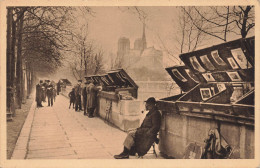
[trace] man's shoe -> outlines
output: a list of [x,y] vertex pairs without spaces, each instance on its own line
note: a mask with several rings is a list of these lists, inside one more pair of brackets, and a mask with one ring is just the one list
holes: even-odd
[[114,155],[114,158],[117,159],[128,159],[129,158],[129,154],[122,152],[122,153],[118,155]]
[[87,116],[90,118],[91,118],[95,117],[92,115]]

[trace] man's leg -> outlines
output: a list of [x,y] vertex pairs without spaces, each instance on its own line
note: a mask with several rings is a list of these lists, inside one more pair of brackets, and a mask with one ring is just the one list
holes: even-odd
[[50,106],[50,97],[48,97],[48,106]]
[[135,135],[136,130],[132,131],[130,131],[127,135],[127,136],[123,144],[124,145],[124,149],[122,153],[118,155],[114,155],[114,158],[117,159],[125,159],[129,158],[129,154],[130,150],[134,145],[134,141]]
[[53,106],[53,97],[51,97],[51,106]]

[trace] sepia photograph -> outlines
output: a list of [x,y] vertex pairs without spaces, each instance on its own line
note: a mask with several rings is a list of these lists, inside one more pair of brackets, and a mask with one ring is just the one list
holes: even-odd
[[[3,0],[1,4],[1,76],[1,142],[0,167],[53,167],[185,167],[199,167],[224,167],[220,165],[226,163],[225,167],[233,167],[240,164],[254,167],[259,166],[258,131],[259,122],[257,118],[257,96],[254,91],[257,87],[257,72],[255,68],[258,59],[255,53],[259,55],[257,47],[258,39],[256,21],[259,4],[252,3],[209,5],[197,5],[188,3],[177,5],[172,2],[164,5],[153,2],[115,2],[111,4],[104,2],[53,2],[42,1],[42,4]],[[234,84],[251,86],[234,88]],[[170,72],[166,69],[170,67],[175,67]],[[253,161],[247,165],[248,159]],[[232,166],[231,161],[236,163]]]

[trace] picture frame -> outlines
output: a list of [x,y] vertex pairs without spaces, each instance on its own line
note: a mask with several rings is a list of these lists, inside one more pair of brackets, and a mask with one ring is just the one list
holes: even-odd
[[201,66],[196,57],[197,56],[193,56],[189,58],[190,62],[194,69],[200,72],[205,72],[206,70]]
[[202,55],[204,56],[200,56],[200,59],[203,63],[205,67],[209,70],[215,70],[215,67],[214,66],[211,62],[207,56],[208,55]]
[[217,86],[219,92],[221,92],[227,89],[226,88],[226,87],[224,83],[218,83]]
[[200,92],[202,100],[204,101],[212,97],[212,96],[210,88],[200,88]]
[[248,60],[247,59],[244,53],[241,48],[235,48],[237,49],[232,49],[231,51],[232,55],[242,70],[243,69],[247,69],[252,68],[252,66]]
[[214,82],[215,80],[211,73],[203,73],[202,75],[207,82]]
[[211,55],[214,60],[218,65],[222,65],[222,66],[226,65],[226,64],[223,60],[219,55],[217,50],[214,51],[213,52],[212,50]]
[[173,75],[181,81],[183,82],[187,82],[187,79],[184,77],[183,76],[177,69],[172,69],[172,71]]
[[231,80],[234,81],[242,81],[242,80],[239,74],[237,73],[239,72],[226,72]]
[[233,70],[234,69],[239,69],[239,67],[235,61],[232,57],[231,57],[227,58],[227,59],[229,63]]
[[190,69],[185,69],[185,71],[188,75],[194,82],[199,83],[199,82],[196,78],[196,76],[192,73],[191,73]]

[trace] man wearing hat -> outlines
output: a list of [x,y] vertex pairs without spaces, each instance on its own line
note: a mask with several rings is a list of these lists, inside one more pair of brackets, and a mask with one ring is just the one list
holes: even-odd
[[146,110],[150,111],[146,114],[145,120],[144,118],[142,125],[139,128],[129,131],[125,140],[123,144],[124,145],[124,149],[122,153],[118,155],[114,155],[115,160],[116,159],[128,159],[130,154],[133,155],[137,152],[139,156],[142,156],[146,154],[152,145],[155,141],[157,137],[157,134],[159,131],[161,123],[161,115],[156,106],[156,101],[154,97],[149,97],[151,98],[148,98],[145,105],[146,109]]
[[75,87],[75,94],[76,98],[75,105],[75,111],[79,111],[82,110],[81,104],[81,100],[82,88],[81,86],[82,80],[78,80],[78,82],[76,86]]
[[87,104],[88,116],[89,118],[93,118],[94,116],[94,112],[97,106],[97,97],[98,91],[100,91],[103,89],[99,86],[96,85],[99,84],[95,81],[91,80],[89,80],[89,83],[87,87],[86,86],[87,96]]
[[53,96],[54,98],[53,93],[53,86],[50,82],[49,80],[48,83],[47,87],[46,92],[48,99],[48,106],[53,106]]
[[42,85],[43,81],[41,80],[39,81],[41,82],[36,85],[36,97],[37,107],[43,107],[42,104],[42,93],[43,95]]
[[85,86],[82,91],[83,101],[83,105],[84,115],[87,115],[87,87],[90,82],[88,81],[90,80],[86,80],[85,85]]

